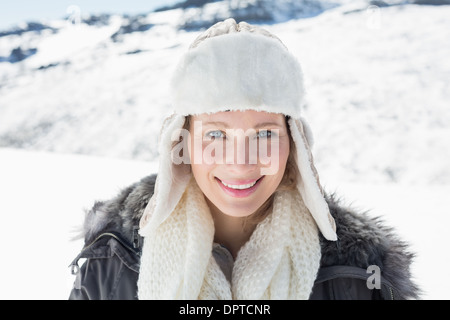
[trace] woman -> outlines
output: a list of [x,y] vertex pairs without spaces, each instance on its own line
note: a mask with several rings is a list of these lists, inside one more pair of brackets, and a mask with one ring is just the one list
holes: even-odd
[[[299,115],[305,96],[300,65],[277,37],[258,27],[229,19],[214,25],[197,38],[181,60],[173,76],[172,87],[174,114],[163,123],[160,142],[160,167],[157,175],[147,177],[124,190],[115,199],[96,203],[87,216],[84,227],[85,247],[71,265],[77,277],[70,298],[75,299],[405,299],[418,298],[419,290],[412,281],[409,269],[413,256],[391,231],[376,220],[344,208],[331,196],[325,195],[320,185],[311,154],[312,136],[306,121]],[[81,258],[88,259],[79,269],[77,261]]]

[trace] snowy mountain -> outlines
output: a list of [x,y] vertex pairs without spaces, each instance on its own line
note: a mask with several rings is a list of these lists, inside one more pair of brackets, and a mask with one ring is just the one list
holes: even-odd
[[189,0],[176,5],[137,15],[70,16],[60,20],[22,23],[13,29],[0,32],[0,147],[81,154],[149,161],[157,160],[157,141],[161,122],[170,109],[168,83],[174,65],[200,31],[217,21],[229,17],[260,24],[277,35],[299,59],[305,72],[308,95],[308,106],[304,113],[309,120],[315,135],[315,158],[323,181],[392,182],[423,184],[450,184],[450,110],[449,106],[450,46],[450,6],[415,5],[418,1],[299,1],[235,0],[213,1]]
[[326,9],[337,5],[338,4],[327,5],[323,2],[316,0],[303,0],[299,1],[289,0],[274,1],[266,0],[246,0],[210,1],[200,0],[202,1],[189,0],[170,7],[162,8],[156,11],[163,11],[181,8],[184,10],[184,16],[178,28],[189,30],[196,30],[202,28],[206,28],[219,21],[232,17],[239,21],[246,21],[250,23],[279,23],[288,20],[314,16],[322,12]]

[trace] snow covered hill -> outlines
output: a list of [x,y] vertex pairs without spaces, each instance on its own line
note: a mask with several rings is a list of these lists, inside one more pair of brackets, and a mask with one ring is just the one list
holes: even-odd
[[[316,139],[315,154],[321,174],[325,177],[355,181],[443,184],[450,182],[450,113],[449,102],[450,50],[450,6],[399,5],[391,6],[369,6],[367,1],[300,2],[308,5],[302,12],[296,11],[300,18],[286,15],[295,1],[278,1],[277,13],[262,23],[266,28],[279,36],[299,59],[305,71],[309,103],[305,114],[310,120]],[[170,108],[167,86],[173,66],[200,30],[186,31],[183,27],[195,16],[206,22],[237,12],[248,19],[257,5],[275,2],[250,1],[210,1],[199,7],[170,9],[133,16],[108,16],[84,17],[83,23],[72,24],[70,19],[23,25],[20,29],[0,33],[0,146],[67,153],[74,153],[142,160],[156,160],[157,137],[162,119]]]

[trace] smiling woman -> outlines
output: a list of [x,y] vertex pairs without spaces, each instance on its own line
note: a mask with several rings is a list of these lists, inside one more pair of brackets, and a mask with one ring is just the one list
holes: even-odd
[[[250,216],[264,216],[268,211],[270,204],[263,206],[274,194],[284,176],[289,152],[290,139],[288,135],[287,124],[283,115],[271,113],[249,110],[245,111],[221,112],[213,114],[204,114],[192,116],[190,131],[195,132],[195,125],[204,124],[200,130],[200,137],[209,137],[212,133],[214,137],[212,141],[206,138],[201,145],[195,143],[196,139],[191,137],[189,142],[192,173],[199,187],[205,196],[215,224],[216,233],[214,241],[225,245],[230,251],[233,257],[237,256],[238,251],[249,238],[256,224],[248,226],[243,230],[244,221]],[[200,147],[198,154],[203,154],[212,144],[217,152],[210,154],[214,161],[208,163],[194,161],[195,149]],[[258,151],[270,149],[265,155],[270,161],[262,162]],[[278,135],[269,138],[267,132],[277,131]],[[248,143],[256,140],[258,145]]]
[[[409,267],[413,256],[390,229],[367,217],[344,208],[335,200],[323,192],[313,160],[311,131],[300,113],[305,95],[302,70],[297,60],[277,37],[258,27],[229,19],[213,25],[195,40],[176,68],[172,81],[173,113],[162,125],[159,150],[159,172],[124,190],[118,197],[103,203],[97,203],[87,216],[85,226],[85,248],[71,265],[78,274],[70,298],[75,299],[222,299],[405,299],[418,297],[418,289],[411,280]],[[78,259],[87,257],[87,262],[78,269]]]

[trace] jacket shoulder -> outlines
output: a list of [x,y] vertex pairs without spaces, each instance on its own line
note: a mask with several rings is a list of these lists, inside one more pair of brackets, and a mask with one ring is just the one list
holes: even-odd
[[[142,239],[137,232],[140,219],[154,191],[156,175],[150,175],[125,188],[116,196],[108,201],[96,201],[93,208],[86,213],[81,235],[79,237],[84,238],[85,244],[79,255],[71,263],[72,272],[76,277],[69,299],[88,299],[92,300],[115,299],[137,299],[137,280],[139,268]],[[82,266],[78,266],[79,259],[86,259]]]
[[332,217],[336,220],[338,241],[328,241],[321,236],[322,255],[321,262],[321,268],[336,266],[347,266],[360,268],[366,271],[369,266],[375,266],[379,268],[383,277],[395,290],[397,299],[418,299],[421,291],[412,279],[411,265],[416,255],[410,250],[410,246],[397,235],[394,228],[387,226],[381,218],[369,216],[366,212],[359,212],[343,204],[335,195],[327,195],[326,197]]
[[96,201],[92,209],[86,212],[81,235],[78,237],[83,237],[86,245],[94,241],[100,235],[105,232],[114,232],[121,235],[126,241],[133,242],[136,235],[136,229],[147,205],[153,194],[155,185],[156,175],[150,175],[131,185],[125,188],[115,197],[106,201]]
[[[87,247],[86,246],[71,264],[72,272],[76,276],[74,284],[69,296],[69,300],[128,300],[137,299],[137,282],[139,270],[139,260],[138,253],[128,246],[123,240],[111,233],[104,233]],[[78,268],[78,259],[84,258],[87,260]]]

